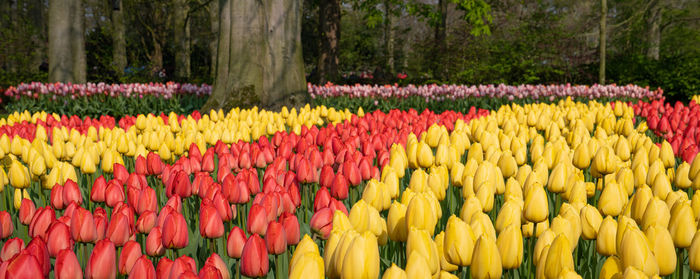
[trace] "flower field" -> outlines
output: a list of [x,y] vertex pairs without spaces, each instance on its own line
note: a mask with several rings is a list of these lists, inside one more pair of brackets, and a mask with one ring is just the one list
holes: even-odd
[[431,110],[337,109],[350,99],[348,107],[407,94],[424,100],[423,88],[364,88],[365,97],[324,96],[322,92],[355,92],[360,89],[310,87],[320,99],[345,98],[336,104],[277,111],[238,108],[227,111],[88,117],[42,112],[15,112],[0,120],[0,278],[516,278],[695,278],[700,270],[700,236],[697,232],[700,204],[700,160],[694,160],[698,152],[700,105],[666,104],[661,92],[637,87],[579,87],[563,86],[433,88],[429,102],[439,103],[464,90],[456,100],[518,98],[523,102],[492,102],[499,107],[489,110],[477,105],[438,113]]

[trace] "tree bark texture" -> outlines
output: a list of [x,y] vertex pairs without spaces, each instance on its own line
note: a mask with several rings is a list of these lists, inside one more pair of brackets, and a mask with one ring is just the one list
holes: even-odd
[[339,44],[341,32],[340,25],[341,16],[339,0],[321,0],[319,4],[319,30],[321,34],[318,65],[317,68],[320,84],[324,84],[329,81],[333,82],[337,80],[339,76],[338,69]]
[[657,2],[651,9],[648,18],[647,16],[648,32],[648,40],[647,57],[654,60],[658,60],[659,59],[661,39],[661,28],[663,8],[660,3]]
[[217,74],[212,95],[202,110],[216,109],[232,105],[236,106],[246,102],[266,106],[285,101],[285,97],[294,94],[305,93],[306,87],[301,45],[301,26],[302,4],[301,0],[289,0],[285,1],[271,0],[250,1],[246,0],[221,0],[220,30],[217,65]]
[[49,82],[72,82],[76,80],[73,70],[73,58],[71,42],[72,32],[72,24],[71,9],[73,0],[50,0],[49,5]]
[[211,32],[213,36],[210,41],[208,45],[210,53],[210,75],[212,78],[216,76],[217,54],[218,43],[219,29],[219,17],[220,15],[219,0],[212,0],[209,5],[209,15],[211,28]]
[[32,23],[33,31],[31,39],[34,46],[32,53],[32,61],[30,69],[35,70],[41,65],[45,58],[46,47],[46,43],[45,39],[46,37],[44,11],[44,5],[42,0],[31,0],[29,3],[29,17]]
[[84,15],[83,0],[72,0],[71,17],[71,47],[72,51],[74,83],[84,83],[87,81],[86,76],[86,72],[87,64],[85,50],[85,20]]
[[444,55],[446,55],[447,45],[447,12],[448,0],[438,0],[438,9],[440,18],[435,28],[435,49],[433,63],[434,63],[433,72],[434,78],[439,79],[447,79],[447,69],[444,62]]
[[606,35],[607,22],[606,24],[608,8],[607,7],[607,0],[601,0],[601,16],[599,29],[600,33],[599,38],[599,48],[600,46],[599,53],[600,57],[599,74],[599,84],[605,84],[605,80],[606,78],[605,74],[606,70],[606,39],[607,33]]
[[175,61],[175,76],[182,79],[189,78],[190,74],[190,21],[192,20],[187,19],[189,8],[187,0],[176,0],[173,13],[174,19],[174,37],[176,46]]
[[116,72],[120,77],[124,72],[124,70],[127,66],[126,46],[125,33],[125,26],[124,21],[122,0],[113,0],[114,2],[112,13],[112,20],[113,58],[113,65]]

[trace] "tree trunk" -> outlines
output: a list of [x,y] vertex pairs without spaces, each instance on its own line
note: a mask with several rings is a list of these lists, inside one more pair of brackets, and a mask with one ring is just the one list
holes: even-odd
[[112,28],[113,50],[113,66],[118,76],[122,76],[124,70],[127,66],[126,45],[125,32],[125,28],[123,12],[123,7],[122,0],[113,0],[112,15]]
[[338,69],[338,62],[340,34],[340,24],[341,16],[339,0],[321,0],[319,4],[319,30],[321,36],[317,69],[320,84],[324,84],[329,81],[337,81],[339,76]]
[[606,60],[606,29],[607,27],[606,22],[608,9],[607,8],[607,0],[601,0],[601,16],[600,23],[599,48],[600,46],[599,53],[600,57],[599,76],[599,84],[605,84]]
[[435,50],[433,54],[435,59],[433,59],[434,66],[433,71],[434,78],[438,79],[442,79],[446,78],[446,68],[444,59],[444,55],[446,55],[446,51],[447,47],[446,43],[446,36],[447,28],[446,24],[447,10],[448,0],[438,0],[439,21],[435,26]]
[[73,0],[50,0],[49,5],[49,21],[48,25],[49,29],[49,82],[72,82],[76,80],[73,72],[73,62],[71,34],[71,9]]
[[45,27],[46,26],[44,16],[44,5],[42,0],[32,0],[29,4],[29,14],[33,27],[32,41],[34,46],[32,56],[31,70],[35,72],[45,59],[46,45],[45,40],[46,36]]
[[218,45],[219,27],[219,15],[220,17],[219,0],[214,0],[210,2],[209,11],[212,37],[208,45],[210,53],[210,75],[213,79],[216,75],[217,49]]
[[175,75],[177,78],[184,79],[189,78],[190,74],[190,21],[187,17],[189,10],[189,6],[186,0],[175,0],[174,19],[174,37],[176,45],[175,62]]
[[[212,95],[204,106],[203,111],[225,107],[260,104],[267,106],[290,101],[289,95],[305,96],[306,90],[301,44],[301,26],[302,4],[301,0],[278,1],[274,0],[251,1],[247,0],[221,0],[220,32],[217,65],[217,76]],[[226,39],[225,31],[231,31]],[[230,15],[223,15],[226,11]]]
[[385,15],[384,16],[384,32],[385,46],[386,54],[385,52],[387,68],[386,77],[390,79],[395,72],[394,51],[394,33],[393,26],[392,13],[391,12],[392,8],[390,0],[384,0]]
[[159,40],[155,39],[153,41],[153,50],[150,58],[151,62],[151,65],[156,76],[158,75],[158,71],[162,70],[163,68],[163,55],[162,46]]
[[[19,65],[18,57],[20,57],[18,43],[24,39],[24,35],[19,32],[12,32],[9,44],[8,45],[8,51],[10,55],[10,59],[8,59],[8,70],[13,73],[17,73],[20,67]],[[21,16],[18,8],[19,6],[17,2],[19,0],[4,0],[9,2],[9,21],[10,30],[17,30],[19,26],[18,20]]]
[[648,42],[647,57],[654,60],[658,60],[659,58],[661,38],[661,30],[660,26],[662,21],[663,6],[662,8],[660,3],[656,3],[650,10],[650,15],[647,19],[648,29]]
[[86,63],[85,46],[84,35],[85,31],[84,12],[82,0],[73,0],[71,8],[71,46],[73,65],[73,73],[74,83],[86,83],[86,70],[87,66]]

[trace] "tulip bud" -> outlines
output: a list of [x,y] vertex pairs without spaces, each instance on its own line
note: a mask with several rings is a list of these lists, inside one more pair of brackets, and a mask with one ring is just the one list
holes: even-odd
[[437,223],[437,216],[429,197],[423,194],[418,194],[411,199],[407,207],[406,214],[406,228],[416,227],[417,228],[426,230],[431,236],[434,232],[434,229]]
[[567,270],[573,270],[574,268],[572,253],[570,246],[569,241],[564,234],[560,234],[555,238],[547,252],[547,256],[545,262],[544,273],[547,278],[556,278],[562,271]]
[[674,246],[681,248],[686,248],[691,245],[697,226],[695,221],[695,217],[692,210],[690,201],[677,202],[672,208],[670,213],[671,215],[668,228],[673,240]]
[[141,256],[141,248],[139,243],[134,241],[128,241],[123,247],[120,254],[119,259],[118,265],[119,273],[123,275],[130,274],[133,267],[136,262]]
[[240,269],[242,274],[249,277],[262,277],[266,275],[269,269],[268,254],[264,241],[258,234],[253,234],[246,242],[242,250]]
[[676,254],[671,236],[666,227],[655,225],[647,228],[644,233],[649,243],[649,245],[659,265],[659,275],[664,276],[669,275],[675,271],[676,267]]
[[500,278],[502,273],[502,263],[496,243],[492,239],[482,236],[477,240],[475,245],[471,267],[471,277],[476,279],[493,278]]
[[422,168],[427,168],[432,166],[434,161],[434,158],[432,150],[429,145],[422,141],[420,142],[419,142],[417,147],[416,154],[418,165]]
[[521,265],[523,257],[523,242],[522,235],[519,224],[511,224],[498,236],[497,245],[503,266],[506,269],[517,269]]
[[543,188],[538,185],[534,185],[526,194],[524,216],[526,220],[534,223],[538,223],[543,221],[548,218],[549,213],[548,202],[546,194]]
[[435,243],[432,239],[427,231],[413,227],[410,227],[408,235],[406,249],[406,254],[409,255],[413,252],[421,254],[426,261],[431,274],[436,274],[439,270],[440,266],[438,254],[437,247]]
[[105,239],[97,242],[89,258],[85,272],[86,277],[91,278],[116,278],[116,258],[115,245],[107,239]]
[[29,173],[26,167],[24,166],[16,160],[12,160],[8,173],[10,184],[15,188],[23,189],[29,187],[30,181]]
[[133,266],[130,274],[128,279],[145,278],[150,279],[157,278],[156,272],[151,261],[147,255],[143,255],[137,259]]
[[648,277],[659,273],[659,266],[655,257],[644,234],[638,229],[629,225],[624,232],[620,246],[620,257],[624,268],[633,267],[643,271]]
[[598,204],[598,208],[603,215],[610,216],[617,216],[622,213],[623,207],[625,203],[626,194],[622,192],[622,190],[616,182],[606,184],[599,198]]
[[392,263],[391,267],[387,269],[384,273],[382,277],[382,279],[407,279],[407,274],[404,270]]
[[54,273],[56,279],[78,279],[83,278],[83,271],[74,252],[70,249],[64,249],[58,253],[54,267]]
[[591,240],[596,239],[603,219],[601,215],[598,210],[594,207],[587,204],[581,209],[581,213],[580,215],[582,227],[582,232],[583,238],[587,240]]
[[0,240],[3,240],[11,236],[14,230],[14,226],[12,222],[10,214],[6,211],[0,211]]
[[406,265],[406,275],[410,274],[411,276],[406,278],[430,278],[432,277],[430,268],[425,258],[421,253],[417,252],[412,252],[408,257]]
[[387,226],[389,237],[392,240],[398,242],[405,242],[408,234],[407,224],[405,220],[406,216],[407,206],[397,201],[394,201],[391,206],[388,213],[387,222]]

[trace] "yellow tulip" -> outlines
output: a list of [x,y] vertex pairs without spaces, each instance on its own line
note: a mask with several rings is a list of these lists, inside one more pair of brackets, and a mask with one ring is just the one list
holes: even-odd
[[29,187],[30,181],[29,173],[26,167],[24,166],[16,160],[12,160],[8,174],[11,185],[15,188],[23,189]]
[[427,168],[433,165],[434,161],[434,158],[432,150],[429,145],[424,142],[419,142],[418,145],[417,149],[416,154],[418,165],[422,168]]
[[371,232],[375,237],[379,237],[382,233],[383,228],[382,223],[386,221],[381,217],[378,211],[363,200],[359,200],[351,209],[349,215],[349,221],[352,226],[357,232],[361,234],[365,232]]
[[687,162],[683,162],[677,167],[674,179],[674,183],[677,187],[682,189],[686,189],[690,188],[690,185],[691,187],[693,182],[692,182],[689,176],[690,166]]
[[297,279],[306,278],[325,278],[324,268],[324,264],[323,260],[319,254],[311,252],[307,252],[300,256],[299,260],[290,265],[289,274],[289,278],[299,278]]
[[90,174],[94,173],[96,170],[96,165],[91,156],[85,153],[82,157],[80,164],[80,168],[81,172],[85,173]]
[[681,248],[688,248],[691,244],[697,228],[694,215],[692,210],[690,201],[677,202],[672,208],[670,213],[671,215],[668,228],[673,240],[674,246]]
[[417,278],[415,279],[424,278],[431,278],[432,276],[431,269],[425,258],[421,253],[417,252],[412,252],[408,257],[406,265],[406,272],[407,278]]
[[619,252],[620,258],[622,262],[623,268],[632,267],[636,268],[644,272],[648,277],[659,273],[659,265],[650,247],[645,235],[639,229],[629,226],[628,226],[624,233]]
[[507,200],[502,206],[498,214],[496,221],[495,226],[496,231],[500,233],[502,231],[508,226],[512,224],[519,226],[521,225],[522,205],[517,203],[516,200]]
[[584,239],[588,240],[592,240],[596,239],[603,219],[599,211],[591,205],[587,204],[581,209],[580,215],[582,227],[582,234]]
[[482,211],[482,207],[481,203],[475,196],[471,196],[466,199],[460,211],[460,218],[466,222],[467,221],[471,221],[471,219],[474,214]]
[[616,163],[614,155],[609,146],[604,146],[599,148],[595,155],[591,164],[591,174],[595,177],[601,177],[607,174],[613,173],[616,169]]
[[425,194],[418,194],[412,198],[407,207],[406,214],[406,226],[409,230],[413,227],[426,230],[430,235],[434,235],[434,230],[437,223],[437,217],[430,200]]
[[392,266],[385,271],[382,277],[382,279],[408,279],[407,274],[404,270],[392,263]]
[[454,215],[453,215],[448,218],[448,220],[445,231],[444,243],[443,250],[447,261],[452,264],[460,266],[470,266],[472,259],[472,253],[474,249],[476,238],[474,233],[469,225]]
[[501,156],[498,162],[498,166],[500,169],[502,173],[504,178],[508,178],[513,176],[515,175],[518,168],[518,165],[515,158],[513,157],[511,152],[509,151],[505,151]]
[[618,226],[617,221],[610,216],[606,216],[603,220],[600,226],[597,237],[596,242],[596,251],[600,254],[604,256],[609,256],[617,254],[616,245],[616,238]]
[[387,220],[387,225],[389,237],[391,240],[399,242],[405,242],[407,237],[408,231],[407,227],[406,218],[407,206],[397,201],[394,201],[391,206],[388,213]]
[[444,245],[445,232],[443,231],[436,235],[434,241],[436,245],[438,251],[438,255],[440,263],[440,269],[443,271],[447,271],[451,272],[456,270],[460,267],[449,262],[448,261],[445,256]]
[[647,228],[644,232],[650,247],[659,265],[659,275],[664,276],[669,275],[675,271],[676,267],[676,261],[677,257],[671,236],[665,226],[655,225]]
[[661,200],[656,197],[654,197],[648,204],[644,214],[642,218],[641,225],[642,229],[646,230],[646,228],[656,225],[658,225],[665,228],[668,227],[669,220],[671,216],[670,211],[667,206],[665,202]]
[[545,261],[544,274],[546,278],[556,278],[563,271],[568,269],[573,271],[574,267],[572,253],[571,248],[569,244],[569,241],[564,234],[559,234],[554,240],[548,250],[547,257]]
[[363,191],[362,196],[362,200],[364,201],[377,210],[382,211],[389,208],[391,202],[391,198],[387,188],[384,184],[380,182],[375,179],[371,179],[366,185]]
[[22,201],[23,197],[22,190],[23,189],[15,188],[13,199],[13,204],[14,208],[18,210],[20,208]]
[[649,202],[653,197],[652,190],[648,186],[644,186],[637,189],[633,196],[631,200],[631,217],[638,222],[642,223],[641,222],[647,206]]
[[45,174],[46,170],[46,165],[44,157],[43,158],[40,154],[33,159],[29,165],[31,169],[31,174],[35,176],[40,176]]
[[478,141],[470,146],[469,151],[467,157],[467,161],[471,160],[475,160],[476,163],[480,164],[484,159],[483,154],[483,150],[482,146]]
[[696,232],[693,238],[691,245],[688,250],[689,262],[690,269],[695,272],[700,272],[700,233]]
[[521,265],[523,257],[523,242],[522,235],[519,224],[512,224],[505,229],[498,237],[497,241],[497,245],[503,266],[504,269],[517,269]]
[[549,192],[558,193],[562,193],[566,191],[565,184],[566,186],[566,179],[569,177],[567,172],[568,166],[562,163],[554,167],[551,174],[550,173],[549,179],[547,184],[547,188]]
[[615,182],[605,185],[601,194],[598,201],[598,208],[603,215],[610,216],[618,216],[622,212],[625,202],[626,194],[622,192],[622,190],[619,185]]
[[413,227],[411,227],[409,232],[407,240],[406,251],[406,255],[410,255],[413,253],[417,253],[421,255],[425,260],[429,269],[430,274],[436,274],[440,268],[440,264],[439,260],[437,247],[435,243],[432,239],[427,231]]
[[670,168],[675,166],[675,156],[672,147],[669,142],[668,142],[664,140],[661,145],[660,152],[659,156],[665,168]]
[[535,186],[526,193],[526,197],[524,205],[524,216],[526,220],[534,223],[538,223],[543,221],[547,218],[549,214],[549,210],[547,197],[543,187],[539,186]]
[[374,279],[379,277],[379,253],[377,239],[372,233],[367,231],[354,238],[343,258],[343,261],[341,273],[341,278],[369,278]]
[[290,261],[290,266],[295,264],[296,262],[300,260],[301,256],[307,253],[308,252],[312,253],[319,254],[318,246],[316,244],[311,238],[308,234],[305,234],[301,241],[298,243]]
[[587,144],[580,144],[575,148],[574,153],[572,160],[573,165],[582,170],[588,168],[591,162],[591,157],[589,149]]
[[427,191],[428,189],[427,183],[427,179],[428,175],[425,171],[421,169],[417,169],[411,174],[411,178],[409,184],[409,188],[413,191],[417,193],[421,193]]
[[651,187],[653,195],[663,200],[665,200],[670,192],[672,192],[672,188],[670,182],[668,178],[664,172],[659,172],[655,177],[653,180],[653,183]]
[[495,241],[486,237],[482,236],[476,242],[473,254],[471,269],[471,277],[477,279],[482,279],[501,278],[502,270],[502,264],[498,249]]
[[604,262],[599,275],[599,279],[609,279],[613,278],[616,274],[621,273],[623,269],[622,263],[617,256],[609,256]]

